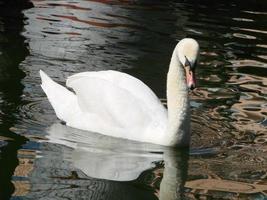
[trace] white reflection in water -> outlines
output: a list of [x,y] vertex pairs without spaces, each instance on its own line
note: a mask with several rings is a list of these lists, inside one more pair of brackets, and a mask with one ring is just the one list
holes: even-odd
[[88,176],[93,178],[120,181],[131,181],[135,180],[145,171],[155,167],[155,162],[164,161],[164,165],[163,177],[160,186],[159,199],[164,200],[180,199],[180,189],[184,184],[186,171],[187,159],[183,158],[178,150],[152,144],[138,142],[105,136],[100,134],[83,131],[65,126],[61,124],[53,124],[48,131],[48,136],[49,142],[60,144],[72,148],[71,154],[69,151],[63,152],[64,159],[70,161],[74,167],[84,172]]

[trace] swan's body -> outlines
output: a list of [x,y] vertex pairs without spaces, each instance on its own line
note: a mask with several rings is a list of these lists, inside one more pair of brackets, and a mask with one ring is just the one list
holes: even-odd
[[[141,81],[125,73],[114,71],[87,72],[75,74],[67,79],[66,85],[76,91],[74,93],[50,79],[44,72],[40,71],[42,82],[42,87],[53,107],[59,119],[65,121],[67,125],[76,128],[95,132],[110,136],[124,138],[144,142],[154,143],[169,146],[179,145],[180,146],[187,146],[189,143],[190,135],[189,130],[190,126],[188,90],[185,77],[187,73],[183,66],[188,61],[193,65],[198,54],[198,45],[196,41],[192,39],[183,39],[176,47],[173,53],[169,69],[167,80],[168,113],[152,90]],[[181,57],[182,51],[187,53]],[[191,81],[194,79],[187,79],[187,83]],[[194,51],[189,51],[191,47]]]

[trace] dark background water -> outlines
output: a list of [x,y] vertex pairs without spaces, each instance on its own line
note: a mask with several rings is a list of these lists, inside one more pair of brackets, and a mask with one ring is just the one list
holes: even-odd
[[[21,1],[1,1],[0,6],[0,167],[0,199],[163,199],[265,199],[266,186],[257,192],[248,193],[250,184],[266,185],[267,169],[266,157],[267,73],[267,3],[250,1],[147,1],[107,0],[59,1],[35,0],[31,2]],[[198,88],[191,94],[192,120],[192,141],[190,150],[173,150],[159,147],[114,140],[97,135],[84,136],[83,132],[60,125],[40,86],[39,69],[44,70],[55,80],[63,84],[66,77],[78,72],[111,69],[122,71],[137,77],[146,83],[161,99],[165,100],[166,75],[171,53],[176,43],[183,37],[193,37],[199,41],[201,48],[201,55],[197,72]],[[199,189],[189,185],[190,181],[202,179],[231,180],[239,184],[239,188],[230,189],[228,181],[217,192],[211,184],[205,189]]]

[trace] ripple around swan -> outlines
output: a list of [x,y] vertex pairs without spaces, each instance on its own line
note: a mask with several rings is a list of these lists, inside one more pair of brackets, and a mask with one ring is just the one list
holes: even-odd
[[34,102],[29,102],[25,101],[20,107],[18,107],[19,112],[19,116],[18,117],[22,119],[21,121],[17,123],[14,127],[11,127],[11,130],[19,134],[22,134],[27,137],[33,139],[39,139],[44,138],[44,134],[45,134],[43,131],[45,127],[52,123],[56,120],[56,117],[53,110],[46,108],[50,106],[48,102],[42,98],[42,99],[37,100],[36,98]]
[[252,22],[254,22],[254,20],[253,19],[243,18],[233,18],[233,20],[238,21]]

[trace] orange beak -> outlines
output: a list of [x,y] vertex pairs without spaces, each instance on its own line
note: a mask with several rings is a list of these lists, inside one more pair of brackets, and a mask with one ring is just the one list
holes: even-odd
[[192,90],[196,87],[196,80],[194,71],[193,71],[188,68],[186,68],[186,79],[188,88]]

